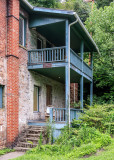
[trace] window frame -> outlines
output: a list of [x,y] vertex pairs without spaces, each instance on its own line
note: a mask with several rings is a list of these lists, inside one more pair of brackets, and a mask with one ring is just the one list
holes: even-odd
[[[35,113],[39,112],[39,95],[40,97],[39,93],[40,87],[35,85],[34,85],[33,98],[33,113]],[[37,111],[34,110],[35,106],[34,108],[35,98],[35,88],[37,88]]]
[[22,33],[22,45],[20,42],[20,24],[19,27],[19,44],[25,47],[26,45],[26,20],[21,14],[19,18],[20,19],[23,21],[22,28],[23,28]]

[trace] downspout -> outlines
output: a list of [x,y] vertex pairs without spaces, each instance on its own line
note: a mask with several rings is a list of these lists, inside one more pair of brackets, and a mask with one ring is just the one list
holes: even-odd
[[[76,24],[78,21],[77,17],[76,20],[73,22],[69,24],[69,34],[68,32],[69,36],[68,34],[69,39],[68,42],[69,40],[68,47],[68,56],[69,54],[68,58],[69,56],[68,65],[68,69],[69,67],[70,68],[70,29],[72,25]],[[69,98],[69,109],[68,113],[69,111],[69,116],[68,121],[69,127],[70,129],[70,95]],[[69,76],[71,74],[69,73]],[[70,69],[69,69],[69,71],[70,72]],[[69,78],[70,78],[71,77],[69,77]],[[70,86],[69,85],[69,87],[70,87]]]
[[8,31],[8,0],[6,0],[6,56],[7,54],[7,47],[8,37],[7,39]]

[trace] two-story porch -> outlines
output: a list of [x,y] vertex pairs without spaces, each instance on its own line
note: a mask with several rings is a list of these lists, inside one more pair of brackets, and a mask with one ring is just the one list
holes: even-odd
[[[90,90],[90,105],[92,104],[93,88],[93,52],[99,52],[97,47],[95,43],[89,34],[81,21],[76,13],[72,11],[68,11],[51,9],[41,8],[28,6],[24,4],[23,0],[21,4],[29,13],[29,28],[36,31],[42,35],[50,42],[53,44],[53,47],[48,46],[47,48],[39,47],[42,49],[34,49],[28,51],[28,71],[34,71],[64,84],[65,84],[65,108],[50,108],[50,118],[51,122],[53,119],[57,122],[70,122],[73,118],[77,118],[79,116],[75,113],[83,111],[83,89],[84,83],[90,83],[90,87],[87,89]],[[70,108],[70,83],[76,83],[80,84],[80,110]],[[89,67],[84,61],[84,54],[87,54],[89,51],[91,60],[91,64]]]

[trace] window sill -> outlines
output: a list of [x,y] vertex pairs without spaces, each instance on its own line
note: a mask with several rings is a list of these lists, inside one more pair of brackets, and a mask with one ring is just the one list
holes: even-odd
[[19,47],[22,48],[27,51],[27,48],[23,46],[20,44],[19,43]]
[[33,113],[39,113],[39,111],[33,111]]

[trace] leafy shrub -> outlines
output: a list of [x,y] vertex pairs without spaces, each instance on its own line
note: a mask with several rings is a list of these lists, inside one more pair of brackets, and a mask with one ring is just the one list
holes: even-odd
[[106,105],[94,105],[93,107],[89,107],[89,109],[85,109],[83,114],[82,115],[78,121],[74,119],[72,122],[72,126],[76,128],[80,128],[79,127],[83,126],[83,124],[85,124],[90,127],[94,127],[100,131],[103,132],[108,132],[110,134],[114,134],[114,105],[108,104],[104,104]]

